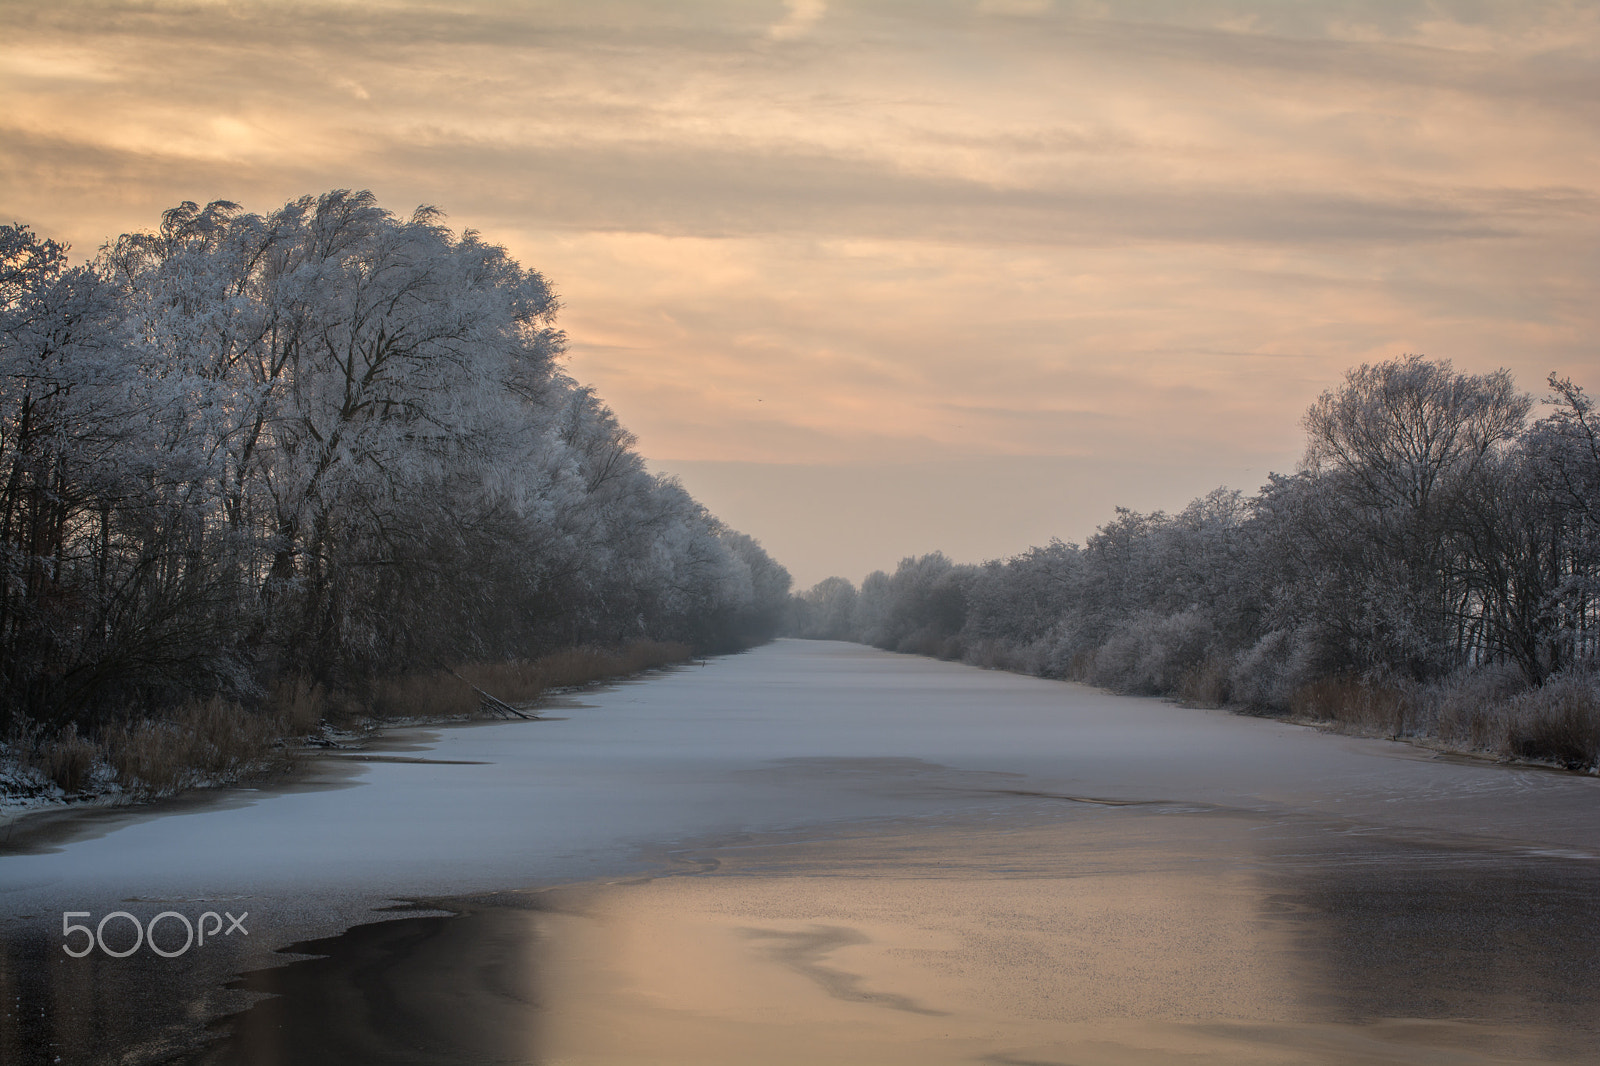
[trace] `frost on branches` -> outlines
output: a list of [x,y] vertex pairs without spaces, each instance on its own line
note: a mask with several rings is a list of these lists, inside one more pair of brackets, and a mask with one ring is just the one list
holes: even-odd
[[346,684],[381,671],[536,654],[561,645],[655,639],[722,647],[769,635],[787,597],[788,577],[754,542],[725,528],[674,482],[648,474],[630,436],[598,398],[561,372],[556,298],[547,281],[471,231],[453,234],[430,207],[398,219],[365,192],[331,191],[258,216],[227,202],[173,207],[155,232],[122,235],[87,266],[70,266],[64,248],[17,225],[0,230],[0,659],[5,717],[60,725],[218,692],[247,697],[286,673]]
[[1553,373],[1542,409],[1501,370],[1479,375],[1456,371],[1448,361],[1408,356],[1354,369],[1312,405],[1303,419],[1309,441],[1300,471],[1274,476],[1254,497],[1219,488],[1175,514],[1120,511],[1082,546],[1056,542],[980,566],[955,564],[940,553],[904,560],[893,574],[874,572],[859,586],[835,576],[794,598],[788,631],[1093,682],[1123,691],[1351,721],[1364,728],[1459,737],[1464,745],[1583,767],[1600,763],[1600,420],[1583,388]]

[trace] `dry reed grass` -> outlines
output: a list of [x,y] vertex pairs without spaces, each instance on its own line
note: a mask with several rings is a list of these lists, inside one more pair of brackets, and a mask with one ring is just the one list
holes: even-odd
[[78,734],[76,726],[72,726],[46,741],[37,745],[34,765],[67,794],[79,793],[90,781],[101,755],[100,747],[89,739]]
[[103,727],[91,739],[72,726],[48,735],[37,729],[19,731],[6,745],[23,763],[71,795],[114,782],[127,794],[141,798],[159,797],[194,786],[232,782],[251,774],[282,768],[292,760],[292,749],[284,739],[307,735],[327,720],[350,720],[367,713],[383,717],[471,717],[481,712],[476,687],[510,704],[528,704],[549,691],[578,687],[690,659],[693,653],[687,644],[644,641],[618,649],[576,648],[528,661],[468,665],[455,672],[437,671],[384,679],[373,685],[367,701],[336,693],[304,678],[289,678],[275,684],[258,710],[219,698],[191,701],[161,719],[142,719]]
[[302,677],[283,679],[272,686],[267,702],[268,711],[281,720],[286,733],[291,736],[304,736],[316,730],[320,723],[346,709],[330,698],[323,685]]
[[374,684],[370,709],[378,717],[469,717],[479,713],[478,689],[512,706],[531,704],[547,692],[577,687],[687,660],[693,655],[688,644],[642,641],[618,649],[572,648],[530,660],[462,665],[453,672],[441,670],[389,678]]
[[409,674],[384,679],[372,685],[368,711],[380,718],[466,717],[478,713],[479,698],[470,685],[444,671]]
[[1065,676],[1070,680],[1087,683],[1091,680],[1095,667],[1095,649],[1083,649],[1075,652],[1070,658]]
[[290,756],[280,740],[288,730],[286,720],[267,711],[252,711],[237,703],[214,698],[187,704],[169,718],[120,725],[104,732],[100,744],[120,786],[137,795],[164,795],[194,785],[237,780],[241,776],[287,765]]
[[1426,720],[1429,732],[1448,744],[1479,752],[1505,753],[1513,699],[1527,689],[1526,683],[1515,670],[1487,668],[1460,674],[1420,689],[1421,717]]
[[1180,679],[1176,692],[1177,698],[1184,703],[1197,707],[1220,708],[1229,702],[1231,691],[1228,660],[1213,656],[1186,671]]
[[1298,717],[1329,722],[1354,731],[1379,733],[1391,737],[1408,736],[1415,715],[1412,702],[1398,686],[1349,678],[1326,678],[1302,686],[1291,696],[1290,712]]
[[996,640],[984,640],[967,646],[963,658],[964,662],[984,669],[1005,671],[1040,676],[1044,673],[1044,663],[1037,647],[1014,647]]
[[235,702],[216,698],[186,703],[163,719],[142,719],[103,727],[92,737],[82,736],[74,725],[49,734],[36,730],[18,732],[8,745],[22,763],[38,772],[68,795],[81,794],[92,786],[103,789],[113,784],[129,795],[144,798],[166,795],[194,785],[228,783],[246,775],[283,767],[290,757],[281,739],[291,732],[292,719],[268,709],[252,711]]
[[1378,733],[1392,737],[1429,735],[1455,748],[1553,764],[1576,770],[1591,770],[1600,765],[1600,677],[1581,671],[1553,677],[1540,687],[1530,688],[1514,672],[1486,669],[1428,685],[1407,687],[1345,679],[1327,679],[1303,686],[1293,696],[1290,709],[1301,717],[1332,722],[1356,732]]

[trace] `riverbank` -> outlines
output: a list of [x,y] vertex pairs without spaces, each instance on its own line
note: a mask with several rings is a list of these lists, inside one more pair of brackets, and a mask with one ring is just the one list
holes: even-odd
[[1436,753],[1502,763],[1543,767],[1600,776],[1600,675],[1581,669],[1552,678],[1535,689],[1512,672],[1487,670],[1465,673],[1430,684],[1371,681],[1349,678],[1328,678],[1302,686],[1278,703],[1249,703],[1231,699],[1225,671],[1211,663],[1183,672],[1170,687],[1124,686],[1095,669],[1092,655],[1066,676],[1043,672],[1036,657],[991,645],[968,651],[956,644],[951,656],[921,649],[896,652],[1051,680],[1090,685],[1120,696],[1161,698],[1186,707],[1219,710],[1247,717],[1266,718],[1328,732],[1405,742]]
[[280,685],[255,708],[216,698],[179,706],[167,717],[115,724],[92,736],[80,736],[76,729],[48,734],[37,728],[17,730],[0,745],[0,830],[28,814],[77,807],[106,807],[151,802],[194,790],[268,784],[293,773],[297,759],[312,752],[358,752],[383,730],[452,722],[504,718],[531,711],[543,698],[690,660],[694,651],[685,644],[640,641],[619,649],[572,648],[528,661],[473,665],[377,679],[359,693],[330,691],[302,680]]

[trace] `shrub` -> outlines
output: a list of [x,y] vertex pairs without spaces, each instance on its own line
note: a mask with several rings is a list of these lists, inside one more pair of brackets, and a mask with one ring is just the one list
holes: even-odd
[[1289,709],[1295,692],[1308,681],[1308,647],[1295,633],[1287,630],[1274,630],[1265,634],[1250,647],[1235,657],[1228,671],[1230,698],[1253,711],[1283,711]]
[[1176,614],[1164,615],[1150,611],[1140,612],[1123,623],[1095,653],[1089,675],[1094,682],[1121,691],[1160,694],[1176,693],[1187,674],[1199,668],[1208,658],[1217,642],[1216,630],[1206,613],[1200,607],[1192,607]]
[[1024,649],[1024,658],[1028,671],[1043,677],[1068,679],[1080,681],[1087,680],[1089,667],[1092,663],[1092,651],[1073,619],[1063,619],[1047,629],[1043,635]]
[[1481,751],[1505,751],[1512,699],[1526,690],[1527,684],[1518,671],[1508,666],[1494,666],[1460,672],[1420,690],[1419,727],[1432,732],[1443,740]]
[[1573,673],[1552,678],[1539,688],[1527,692],[1511,701],[1511,721],[1507,731],[1506,746],[1509,753],[1519,757],[1553,762],[1574,770],[1593,769],[1600,761],[1600,694],[1594,676],[1586,673]]

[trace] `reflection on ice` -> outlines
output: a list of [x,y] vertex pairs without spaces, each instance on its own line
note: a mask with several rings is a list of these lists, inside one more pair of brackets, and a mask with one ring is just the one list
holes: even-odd
[[472,1061],[691,1064],[804,1063],[1459,1063],[1592,1061],[1600,1049],[1592,978],[1600,935],[1583,921],[1598,882],[1591,863],[1527,867],[1503,853],[1404,845],[1303,823],[1273,824],[1255,815],[1102,808],[1053,818],[1042,806],[997,825],[877,825],[830,837],[777,834],[682,848],[675,876],[454,901],[460,919],[407,919],[370,925],[301,949],[330,955],[250,976],[247,986],[279,994],[241,1017],[234,1039],[185,1064]]

